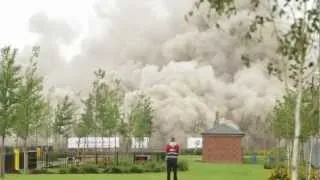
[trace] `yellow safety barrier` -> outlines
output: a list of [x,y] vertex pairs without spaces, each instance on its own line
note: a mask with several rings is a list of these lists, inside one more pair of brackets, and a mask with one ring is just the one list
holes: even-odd
[[16,171],[20,170],[20,154],[19,149],[14,149],[14,166],[15,170],[18,170]]

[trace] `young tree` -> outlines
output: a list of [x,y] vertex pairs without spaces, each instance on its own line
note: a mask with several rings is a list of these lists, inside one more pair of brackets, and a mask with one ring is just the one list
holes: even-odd
[[117,91],[112,89],[106,88],[103,93],[103,99],[102,97],[103,102],[100,103],[101,107],[99,111],[98,109],[98,113],[101,117],[98,118],[100,122],[101,128],[101,133],[102,137],[106,131],[109,138],[109,145],[110,143],[110,137],[116,135],[117,131],[116,127],[117,127],[121,116],[120,111],[120,107],[121,103],[119,95]]
[[38,66],[34,59],[38,54],[38,52],[34,52],[34,55],[31,57],[29,66],[26,69],[22,81],[21,85],[18,90],[18,96],[17,118],[14,129],[16,133],[23,141],[24,165],[24,172],[27,173],[28,169],[28,139],[33,129],[38,128],[42,117],[44,102],[42,95],[43,85],[43,78],[37,74]]
[[[122,92],[119,86],[119,81],[115,81],[107,82],[106,73],[103,69],[99,69],[94,72],[95,78],[96,78],[93,83],[91,91],[90,91],[87,99],[83,103],[84,107],[84,111],[82,114],[82,120],[87,128],[91,130],[95,137],[99,134],[101,137],[102,142],[102,146],[104,146],[104,138],[107,134],[109,137],[109,144],[111,144],[111,136],[116,134],[117,128],[118,123],[121,116],[120,109],[122,102]],[[97,145],[95,147],[96,155],[97,156]],[[98,160],[96,156],[96,161]]]
[[[106,78],[106,74],[104,70],[99,69],[99,70],[95,72],[96,78],[97,78],[94,84],[96,95],[95,93],[96,101],[96,122],[99,128],[101,137],[102,137],[102,142],[104,142],[103,136],[108,135],[109,139],[109,146],[111,143],[110,136],[115,136],[117,133],[117,128],[120,118],[121,118],[120,107],[122,104],[122,92],[119,85],[120,82],[116,80],[113,80],[108,83]],[[116,137],[114,140],[116,145]],[[110,152],[110,146],[109,148]]]
[[[288,87],[289,79],[294,82],[293,87],[296,94],[294,114],[294,137],[292,153],[292,162],[291,166],[292,176],[292,180],[298,180],[298,167],[299,141],[301,134],[301,102],[303,98],[303,91],[305,87],[305,82],[309,77],[309,69],[305,67],[308,65],[310,55],[316,46],[318,42],[315,41],[315,37],[320,34],[320,18],[319,3],[308,0],[298,0],[294,1],[288,0],[281,2],[277,0],[269,1],[253,0],[250,7],[251,15],[254,17],[252,22],[246,35],[246,41],[250,41],[255,44],[261,43],[263,40],[261,34],[256,33],[268,25],[273,26],[275,37],[268,37],[268,41],[273,40],[277,41],[278,47],[277,52],[280,58],[276,61],[268,62],[268,68],[269,72],[285,82],[283,83],[288,91]],[[216,13],[217,15],[231,17],[237,14],[237,8],[236,4],[240,2],[236,0],[206,0],[208,1],[200,0],[195,4],[197,9],[202,3],[208,3],[210,7],[209,14]],[[279,20],[283,20],[287,17],[286,22],[288,26],[288,30],[283,30],[279,24]],[[243,56],[243,59],[248,66],[254,60],[247,56]],[[258,13],[258,9],[265,8],[266,11],[263,13]],[[217,23],[216,27],[221,27]],[[193,11],[188,14],[192,15]],[[269,13],[265,13],[269,10],[270,9]]]
[[45,98],[46,97],[44,101],[43,112],[42,120],[37,131],[43,137],[45,137],[46,141],[46,145],[49,146],[49,143],[50,137],[51,139],[54,134],[53,127],[54,118],[55,118],[54,106],[52,103],[52,97],[51,97],[54,91],[53,87],[52,89],[51,87],[48,92],[45,94]]
[[94,116],[93,118],[94,111],[93,106],[94,104],[93,99],[94,101],[92,94],[89,94],[89,97],[86,99],[82,101],[82,102],[84,106],[83,113],[81,115],[81,121],[86,128],[88,132],[87,131],[86,142],[86,143],[88,147],[87,140],[88,136],[94,132],[96,126],[94,121],[93,120]]
[[[127,121],[126,123],[123,117],[121,117],[118,124],[117,129],[117,131],[122,138],[123,139],[122,143],[123,141],[123,146],[126,152],[128,152],[130,147],[129,148],[130,142],[129,144],[130,140],[129,125]],[[121,148],[121,145],[120,146]]]
[[[130,121],[132,122],[133,128],[133,134],[135,138],[138,138],[139,142],[139,143],[143,143],[144,137],[151,137],[152,131],[152,130],[153,111],[150,98],[144,94],[139,94],[141,95],[138,95],[136,103],[134,103],[132,110],[130,114]],[[139,144],[140,148],[142,148],[142,144]]]
[[20,71],[20,66],[17,65],[15,60],[17,53],[17,49],[13,49],[10,47],[5,47],[1,49],[0,66],[0,134],[1,138],[0,153],[0,179],[4,179],[4,175],[5,173],[4,169],[5,163],[5,141],[6,137],[10,131],[14,124],[16,117],[16,106],[18,101],[17,94],[17,90],[20,85],[20,79],[21,79],[19,75]]
[[67,139],[69,134],[72,127],[74,117],[76,109],[76,107],[74,103],[70,98],[68,95],[66,95],[63,100],[63,101],[58,103],[56,107],[54,120],[53,125],[54,135],[55,133],[56,137],[60,137],[62,136]]
[[82,122],[75,123],[73,127],[73,131],[75,135],[78,139],[77,146],[78,144],[77,151],[77,157],[80,157],[80,147],[81,139],[82,139],[88,136],[89,132],[89,130],[88,130],[86,125],[85,122],[81,121]]
[[[294,138],[294,117],[295,105],[296,93],[292,92],[283,97],[282,101],[278,100],[275,106],[274,110],[271,117],[270,117],[272,129],[275,137],[284,139],[288,142],[292,142]],[[311,88],[304,90],[300,112],[301,111],[302,116],[300,121],[307,122],[302,124],[301,128],[301,132],[300,141],[302,143],[315,136],[319,133],[319,127],[320,129],[318,115],[319,112],[317,104],[317,98],[314,98],[314,89]],[[290,160],[290,157],[287,159]],[[290,162],[287,163],[290,165]]]

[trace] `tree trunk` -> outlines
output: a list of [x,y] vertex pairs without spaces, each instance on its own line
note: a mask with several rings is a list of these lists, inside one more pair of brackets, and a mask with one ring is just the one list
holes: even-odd
[[[114,166],[118,165],[118,160],[117,153],[117,148],[116,143],[117,145],[116,141],[117,143],[117,137],[115,133],[114,142],[114,156],[115,158],[113,159],[117,159],[117,160],[113,161]],[[119,142],[120,144],[120,140],[119,138]]]
[[105,152],[106,152],[105,149],[104,145],[105,147],[104,140],[104,134],[101,134],[101,154],[104,156],[103,161],[104,165],[107,165],[107,156]]
[[300,71],[299,73],[297,90],[297,94],[295,110],[294,119],[295,119],[294,128],[294,139],[292,153],[292,165],[291,167],[292,171],[292,175],[291,180],[298,180],[298,165],[299,159],[298,161],[299,151],[299,141],[301,130],[300,114],[302,95],[302,72]]
[[143,152],[144,148],[144,137],[140,137],[139,139],[141,140],[139,140],[140,152]]
[[[117,136],[115,134],[114,141],[114,148],[115,154],[117,152],[117,148],[116,143],[117,145],[116,141],[117,143]],[[118,140],[120,141],[120,139]],[[119,143],[120,143],[121,142],[119,142]]]
[[16,147],[20,146],[19,145],[19,137],[17,135],[15,142],[16,140]]
[[3,179],[5,178],[5,153],[6,155],[5,148],[5,136],[1,136],[1,140],[0,153],[0,179],[4,180]]
[[27,142],[27,138],[24,138],[23,141],[23,146],[24,160],[24,174],[27,174],[28,172],[28,151]]
[[111,134],[109,132],[108,143],[108,155],[110,155],[111,149],[111,145],[110,147],[111,141]]
[[309,154],[308,165],[307,180],[310,180],[311,168],[312,155],[313,149],[313,138],[310,138],[310,149]]
[[103,153],[105,148],[104,147],[104,137],[105,136],[101,135],[101,152]]
[[97,143],[97,133],[95,133],[94,142],[95,140],[95,149],[94,147],[95,151],[95,163],[98,164],[98,156]]
[[75,159],[77,167],[79,165],[80,153],[80,149],[81,137],[78,137],[77,147],[77,151]]
[[85,162],[86,154],[89,148],[88,145],[89,147],[88,142],[88,137],[87,135],[84,139],[84,144],[82,156],[82,162]]
[[38,129],[36,127],[35,132],[35,146],[38,146],[39,145],[38,140]]
[[129,153],[129,151],[131,147],[131,141],[130,137],[125,137],[125,146],[126,150],[125,148],[126,153]]
[[290,150],[291,144],[289,140],[286,140],[286,144],[287,148],[286,147],[287,151],[287,167],[290,167],[290,162],[291,152],[290,154],[291,151]]

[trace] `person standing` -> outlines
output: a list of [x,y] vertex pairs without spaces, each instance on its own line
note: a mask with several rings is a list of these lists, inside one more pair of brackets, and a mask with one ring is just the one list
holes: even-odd
[[171,171],[173,171],[173,179],[176,180],[177,180],[177,175],[178,163],[178,159],[180,148],[178,143],[176,142],[174,137],[172,137],[170,142],[166,145],[165,149],[166,155],[166,160],[167,176],[167,180],[170,180],[171,178]]

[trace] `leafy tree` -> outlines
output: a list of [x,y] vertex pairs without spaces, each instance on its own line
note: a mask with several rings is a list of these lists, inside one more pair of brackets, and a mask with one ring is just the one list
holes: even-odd
[[83,113],[81,115],[81,121],[86,128],[88,132],[86,137],[87,137],[92,133],[96,130],[95,129],[96,125],[94,124],[93,117],[94,112],[93,102],[94,104],[93,99],[94,101],[92,94],[89,94],[89,97],[86,99],[82,101],[82,102],[84,106]]
[[[88,95],[87,99],[83,101],[84,111],[81,118],[84,124],[90,131],[91,134],[92,132],[96,138],[98,134],[101,136],[102,144],[104,141],[104,137],[108,135],[110,137],[116,134],[119,121],[121,117],[120,107],[122,103],[122,99],[123,95],[119,85],[119,81],[117,80],[107,83],[106,73],[103,69],[99,69],[94,72],[95,78],[96,78],[92,84],[92,88]],[[97,145],[95,149],[97,155]],[[109,145],[111,139],[109,137]],[[96,159],[97,162],[97,156]]]
[[75,135],[78,139],[78,145],[77,152],[77,156],[80,157],[80,147],[81,139],[87,137],[89,134],[89,130],[88,130],[86,125],[85,122],[81,121],[79,122],[74,124],[73,129],[73,131]]
[[130,120],[132,124],[133,128],[133,136],[143,142],[144,137],[151,137],[152,131],[152,130],[153,111],[150,98],[144,94],[140,94],[137,98],[136,102],[133,106],[132,110],[130,114]]
[[72,101],[68,95],[67,95],[63,98],[62,102],[59,102],[56,107],[55,114],[54,122],[53,123],[53,127],[54,133],[57,137],[61,137],[62,136],[67,139],[69,134],[72,127],[74,117],[76,109],[74,102]]
[[117,130],[119,134],[123,139],[123,144],[125,148],[126,151],[128,152],[130,148],[129,145],[130,145],[129,141],[130,143],[130,136],[129,127],[129,123],[125,121],[123,117],[121,118],[120,118],[117,128]]
[[22,80],[21,85],[18,90],[18,97],[17,118],[15,125],[15,131],[18,136],[23,140],[24,164],[24,170],[26,174],[28,170],[28,139],[33,129],[38,128],[39,125],[42,118],[43,109],[44,103],[42,95],[43,85],[43,78],[37,74],[38,65],[34,59],[37,56],[38,52],[35,52],[33,56],[31,57],[29,66],[26,69]]
[[[250,4],[251,15],[254,17],[252,22],[245,37],[245,40],[257,44],[263,41],[262,35],[256,32],[261,32],[262,29],[268,25],[273,27],[275,34],[273,37],[268,37],[268,41],[275,40],[278,45],[277,53],[279,54],[279,60],[267,62],[269,73],[283,80],[287,91],[288,91],[290,81],[293,82],[293,88],[296,94],[294,104],[294,138],[292,154],[292,162],[291,166],[292,174],[292,180],[298,180],[298,166],[299,142],[301,134],[301,126],[302,116],[301,112],[303,96],[303,92],[305,87],[305,83],[308,78],[309,70],[306,66],[309,60],[309,54],[311,54],[315,47],[320,47],[314,40],[320,33],[320,3],[309,0],[298,0],[294,1],[288,0],[281,2],[277,0],[271,1],[252,0]],[[237,0],[200,0],[195,4],[196,10],[203,4],[209,4],[210,10],[209,8],[208,17],[209,17],[213,14],[220,16],[231,17],[237,15]],[[244,63],[249,66],[255,60],[244,54],[243,57]],[[288,23],[288,30],[283,30],[279,24],[279,20],[283,20],[287,18],[286,23]],[[267,12],[270,8],[270,11],[266,13],[258,13],[258,9],[260,9],[264,8]],[[190,11],[188,15],[193,15],[194,11]],[[215,26],[219,29],[221,25],[217,24]]]
[[47,146],[49,145],[49,140],[51,136],[52,138],[53,132],[52,128],[53,126],[54,113],[53,108],[51,104],[50,105],[51,101],[47,99],[47,100],[44,101],[43,112],[42,120],[43,119],[39,125],[37,131],[38,134],[35,135],[42,135],[42,137],[45,137]]
[[119,85],[119,81],[112,81],[109,83],[106,82],[106,72],[100,68],[95,74],[97,79],[94,83],[95,90],[96,114],[96,122],[99,128],[100,134],[102,138],[102,143],[104,135],[108,135],[109,139],[109,145],[110,143],[110,137],[116,134],[117,126],[119,122],[120,116],[121,118],[120,108],[122,101],[121,91]]
[[[294,92],[283,97],[283,101],[278,101],[274,108],[274,112],[272,120],[272,124],[273,132],[276,137],[280,137],[285,139],[292,140],[294,137],[294,120],[295,100],[296,96]],[[301,110],[302,117],[301,118],[303,122],[308,122],[302,124],[301,135],[299,140],[303,142],[309,139],[310,136],[314,136],[318,134],[319,126],[317,103],[316,105],[317,101],[313,96],[312,92],[313,93],[311,89],[308,89],[303,92],[303,96]]]
[[17,49],[13,49],[10,47],[5,47],[1,49],[0,70],[0,134],[1,138],[0,155],[0,179],[4,179],[4,175],[5,173],[4,169],[5,159],[5,138],[9,133],[14,124],[14,122],[17,116],[16,111],[17,103],[18,101],[17,90],[19,87],[21,78],[19,74],[21,68],[17,65],[15,60],[17,53]]
[[[285,95],[282,101],[278,100],[275,107],[270,119],[273,132],[276,137],[285,139],[287,142],[291,142],[294,138],[294,116],[296,93],[292,92],[286,95]],[[301,132],[300,141],[304,142],[312,137],[316,136],[319,132],[320,125],[319,122],[318,95],[319,92],[315,92],[319,90],[312,88],[311,88],[304,90],[301,107],[300,112],[301,110],[301,121],[306,122],[301,125]],[[290,162],[287,163],[290,165]]]
[[37,126],[36,131],[36,135],[39,136],[44,137],[46,140],[46,144],[48,147],[49,143],[49,139],[54,135],[53,124],[55,116],[55,111],[54,106],[52,102],[52,95],[54,91],[54,88],[50,88],[48,92],[45,94],[43,95],[45,96],[44,101],[42,115],[41,119],[42,119]]

